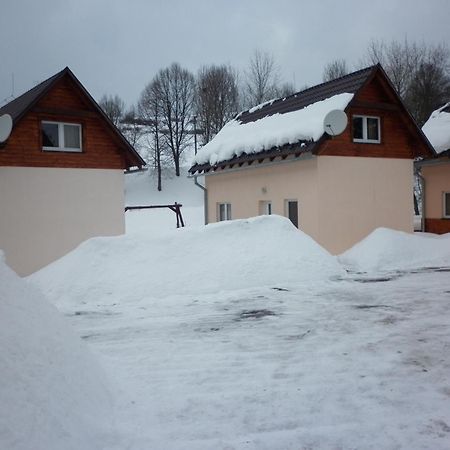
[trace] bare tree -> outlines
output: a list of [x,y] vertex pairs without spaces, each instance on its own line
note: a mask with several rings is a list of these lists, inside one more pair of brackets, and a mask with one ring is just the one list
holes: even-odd
[[147,163],[149,162],[145,149],[143,145],[143,137],[147,134],[147,130],[137,112],[136,108],[133,105],[123,116],[120,122],[120,130],[129,142],[140,154]]
[[198,116],[198,123],[202,132],[202,138],[204,144],[210,141],[218,132],[238,111],[238,91],[237,76],[235,71],[231,67],[223,65],[219,66],[212,65],[207,67],[202,67],[199,71],[197,78],[196,101],[196,108]]
[[284,82],[278,87],[277,87],[276,91],[277,97],[287,97],[297,92],[293,83],[288,82]]
[[422,126],[432,111],[449,98],[450,72],[450,55],[448,47],[444,44],[436,45],[431,45],[412,43],[406,39],[402,42],[394,41],[388,43],[381,41],[371,41],[368,48],[366,57],[361,61],[364,65],[381,63],[396,90],[419,125]]
[[435,47],[429,48],[423,56],[405,95],[405,101],[413,116],[421,127],[426,122],[432,112],[450,99],[450,78],[449,63],[450,59],[449,50],[446,46],[441,45]]
[[102,108],[105,113],[116,126],[119,127],[121,119],[122,119],[125,113],[125,104],[123,100],[117,95],[114,96],[110,95],[103,95],[99,102],[99,106]]
[[157,187],[158,191],[162,191],[162,154],[164,150],[161,140],[162,106],[161,87],[159,84],[160,80],[157,76],[146,86],[141,94],[138,104],[140,126],[144,127],[148,130],[146,138],[146,143],[149,150],[148,157],[149,162],[152,162],[157,173]]
[[253,106],[276,97],[278,93],[277,89],[279,82],[279,71],[271,54],[267,52],[263,52],[259,50],[255,50],[249,64],[249,67],[245,73],[244,96],[244,100],[247,106]]
[[362,60],[367,64],[375,64],[380,63],[383,67],[390,79],[397,93],[403,98],[408,90],[411,80],[419,65],[423,54],[426,50],[424,46],[421,46],[415,43],[411,43],[406,39],[402,42],[394,40],[389,43],[378,40],[372,40],[369,44],[366,57]]
[[158,121],[161,125],[164,140],[171,152],[175,168],[176,177],[180,175],[180,157],[187,146],[191,137],[189,133],[189,124],[194,111],[194,105],[195,83],[193,75],[177,63],[173,63],[170,67],[159,71],[155,78],[155,94],[158,101]]
[[330,81],[341,77],[348,74],[349,72],[346,61],[343,59],[335,59],[327,64],[324,69],[322,78],[324,82]]

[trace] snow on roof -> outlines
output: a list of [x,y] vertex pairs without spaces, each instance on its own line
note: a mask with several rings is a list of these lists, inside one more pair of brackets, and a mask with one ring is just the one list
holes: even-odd
[[208,163],[212,165],[245,154],[252,154],[287,144],[293,144],[302,141],[316,141],[324,134],[323,121],[327,113],[335,109],[344,110],[353,97],[352,93],[342,93],[311,104],[301,109],[282,114],[277,113],[254,121],[243,124],[238,119],[234,119],[227,123],[211,141],[199,150],[192,164],[203,164]]
[[428,120],[422,128],[422,130],[438,154],[450,149],[450,102],[433,112]]

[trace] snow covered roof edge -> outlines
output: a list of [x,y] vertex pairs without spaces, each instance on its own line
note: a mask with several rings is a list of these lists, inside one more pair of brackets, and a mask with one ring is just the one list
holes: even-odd
[[423,125],[422,130],[434,148],[437,154],[441,154],[449,150],[450,150],[450,101],[433,112],[427,122]]
[[193,161],[194,165],[208,164],[213,165],[243,155],[255,154],[288,144],[293,144],[309,142],[317,142],[324,133],[323,121],[327,113],[334,109],[344,110],[353,98],[354,93],[342,93],[308,105],[300,109],[284,113],[277,113],[242,124],[238,118],[228,122],[210,142],[200,149]]

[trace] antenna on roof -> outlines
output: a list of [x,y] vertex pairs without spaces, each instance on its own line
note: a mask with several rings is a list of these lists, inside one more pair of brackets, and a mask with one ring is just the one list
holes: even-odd
[[5,114],[0,116],[0,144],[4,143],[9,137],[12,130],[12,126],[13,124],[11,116],[9,114]]
[[328,135],[335,136],[340,135],[345,129],[347,127],[348,119],[346,114],[344,111],[336,109],[331,111],[325,116],[323,124],[324,130]]

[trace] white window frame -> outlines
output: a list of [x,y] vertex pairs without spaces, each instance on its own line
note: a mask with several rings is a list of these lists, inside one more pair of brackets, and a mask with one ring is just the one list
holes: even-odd
[[[231,213],[232,215],[231,208],[231,203],[229,202],[220,202],[222,203],[217,203],[217,220],[218,222],[223,221],[232,220]],[[221,208],[222,204],[224,206],[224,210],[225,214],[224,218],[221,217]]]
[[[356,118],[360,118],[364,120],[362,121],[363,129],[363,139],[357,138],[356,139],[353,135],[354,131],[353,126],[353,121],[352,124],[352,134],[353,142],[362,143],[375,143],[379,144],[381,141],[381,122],[380,117],[375,116],[357,115],[353,115],[352,119]],[[367,135],[367,119],[376,119],[378,124],[378,139],[368,139]]]
[[450,215],[447,215],[446,212],[447,201],[446,200],[448,197],[448,201],[450,204],[450,191],[448,192],[443,192],[443,218],[445,218],[450,219]]
[[[58,135],[59,147],[46,146],[42,145],[42,149],[45,151],[73,152],[82,152],[82,125],[79,123],[75,123],[52,121],[42,121],[41,124],[47,124],[58,125]],[[70,147],[64,147],[64,125],[74,126],[78,127],[79,132],[80,148]]]
[[272,215],[273,213],[272,202],[270,201],[260,201],[259,209],[260,211],[260,215]]

